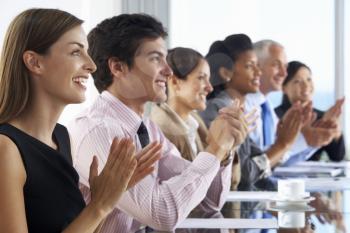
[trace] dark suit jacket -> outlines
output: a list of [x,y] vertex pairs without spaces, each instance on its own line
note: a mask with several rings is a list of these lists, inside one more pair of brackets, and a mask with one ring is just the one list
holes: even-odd
[[[237,153],[240,160],[241,168],[241,180],[238,186],[238,190],[244,191],[260,189],[262,187],[265,189],[271,189],[265,185],[257,187],[257,183],[263,180],[269,174],[266,174],[266,170],[268,170],[268,165],[258,164],[256,161],[260,158],[261,161],[265,161],[268,160],[266,156],[262,150],[261,150],[248,136],[240,146]],[[207,101],[207,108],[202,112],[200,112],[200,115],[207,126],[215,119],[218,113],[221,108],[226,107],[232,104],[232,100],[230,96],[223,90],[219,95]]]

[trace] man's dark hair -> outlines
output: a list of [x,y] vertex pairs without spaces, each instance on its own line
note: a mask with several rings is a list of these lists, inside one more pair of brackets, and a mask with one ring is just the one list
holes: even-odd
[[128,65],[130,69],[133,65],[134,59],[136,51],[145,39],[156,39],[160,37],[165,38],[167,33],[161,22],[160,22],[151,16],[144,14],[123,14],[121,15],[106,19],[99,24],[93,29],[92,29],[88,35],[89,50],[88,51],[93,60],[97,66],[97,71],[92,74],[96,88],[101,92],[110,86],[113,80],[108,65],[108,58],[114,58]]

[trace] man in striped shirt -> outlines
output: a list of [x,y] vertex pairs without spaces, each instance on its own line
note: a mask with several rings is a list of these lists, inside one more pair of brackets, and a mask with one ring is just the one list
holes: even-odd
[[[168,141],[157,126],[144,116],[144,106],[147,101],[161,102],[166,99],[166,86],[167,78],[173,73],[166,62],[167,49],[164,40],[166,33],[161,23],[150,16],[141,14],[124,14],[103,21],[88,34],[89,52],[99,69],[93,74],[95,84],[100,94],[93,104],[81,113],[68,127],[72,136],[73,151],[75,158],[75,166],[79,173],[84,195],[88,202],[90,193],[88,189],[89,166],[93,155],[97,155],[101,170],[106,161],[110,145],[114,137],[120,138],[128,137],[133,139],[138,152],[144,150],[144,138],[150,142],[158,142],[162,147],[162,153],[160,159],[154,165],[154,171],[128,190],[122,197],[114,210],[106,220],[101,232],[134,232],[139,231],[141,225],[147,225],[157,230],[172,231],[198,204],[203,211],[219,211],[223,205],[230,186],[232,167],[230,162],[225,165],[221,165],[221,161],[226,160],[231,148],[241,143],[247,134],[247,124],[237,104],[223,110],[220,116],[210,125],[207,151],[199,153],[192,163],[182,158],[175,146]],[[138,169],[143,169],[143,157],[138,159]],[[143,132],[141,137],[139,133],[141,127]]]

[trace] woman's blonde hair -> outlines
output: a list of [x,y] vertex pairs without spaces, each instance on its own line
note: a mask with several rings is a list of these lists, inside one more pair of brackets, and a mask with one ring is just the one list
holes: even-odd
[[6,122],[18,116],[26,107],[31,96],[30,85],[30,74],[23,60],[23,55],[25,51],[30,50],[40,54],[44,54],[48,53],[49,49],[64,33],[77,26],[81,25],[83,21],[67,12],[56,9],[39,9],[30,9],[21,13],[13,19],[7,31],[5,36],[0,59],[0,123]]

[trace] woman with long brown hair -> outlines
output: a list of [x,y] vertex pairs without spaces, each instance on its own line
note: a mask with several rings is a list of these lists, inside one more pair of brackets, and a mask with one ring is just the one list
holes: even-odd
[[88,43],[81,25],[83,21],[66,12],[54,9],[29,9],[18,15],[9,26],[4,42],[1,56],[0,71],[0,232],[93,232],[112,209],[126,188],[137,164],[134,154],[134,146],[129,139],[113,140],[107,164],[98,176],[96,157],[90,166],[90,183],[92,195],[92,201],[86,206],[78,187],[78,175],[72,166],[69,135],[65,127],[57,123],[59,117],[66,104],[80,103],[85,99],[86,81],[91,73],[96,70],[96,66],[87,53]]

